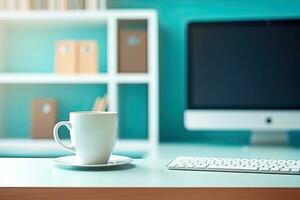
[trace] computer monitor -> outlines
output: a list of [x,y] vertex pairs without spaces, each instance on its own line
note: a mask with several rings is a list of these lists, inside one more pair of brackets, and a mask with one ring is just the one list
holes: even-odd
[[188,62],[187,83],[188,87],[187,94],[187,108],[184,113],[184,123],[186,128],[190,130],[253,130],[252,143],[287,143],[287,130],[300,130],[300,20],[258,20],[252,21],[246,20],[244,21],[200,22],[193,22],[188,25],[188,51],[187,58]]

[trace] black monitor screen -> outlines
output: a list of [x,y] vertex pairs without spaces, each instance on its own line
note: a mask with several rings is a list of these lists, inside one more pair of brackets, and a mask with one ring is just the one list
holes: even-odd
[[188,29],[188,109],[194,109],[288,109],[300,109],[300,20],[274,20],[272,21],[212,22],[189,23]]

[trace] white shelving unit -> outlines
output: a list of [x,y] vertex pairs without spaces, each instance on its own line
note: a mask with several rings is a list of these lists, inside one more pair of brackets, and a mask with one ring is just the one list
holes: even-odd
[[113,77],[106,74],[92,75],[61,75],[41,73],[0,73],[0,84],[107,84],[111,82],[109,81],[113,78],[116,83],[121,84],[149,84],[150,80],[150,76],[147,74],[138,74],[133,73],[127,74],[119,74]]
[[[0,55],[0,79],[0,85],[7,84],[106,84],[109,101],[109,111],[118,111],[118,88],[120,84],[148,84],[148,140],[118,140],[117,145],[123,146],[130,150],[130,148],[142,150],[148,150],[153,153],[156,149],[158,142],[158,89],[158,18],[156,10],[104,10],[102,11],[78,11],[56,12],[47,11],[15,12],[0,12],[0,43],[5,40],[6,29],[9,30],[9,27],[21,25],[40,26],[44,26],[61,25],[65,26],[72,25],[101,25],[106,24],[107,30],[107,73],[100,73],[97,75],[59,75],[52,73],[9,73],[5,72],[5,59]],[[117,35],[118,29],[118,20],[144,20],[147,22],[148,68],[148,73],[118,73],[117,69],[118,61],[117,49],[118,39]],[[5,45],[0,45],[0,53],[4,51]]]

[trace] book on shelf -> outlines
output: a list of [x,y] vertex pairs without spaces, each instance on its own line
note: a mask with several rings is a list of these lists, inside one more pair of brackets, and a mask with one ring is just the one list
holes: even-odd
[[44,10],[48,10],[53,11],[58,10],[62,11],[73,10],[100,10],[106,9],[106,1],[108,0],[0,0],[0,11],[7,10],[7,11],[11,11]]
[[99,0],[98,5],[98,9],[101,10],[108,8],[107,7],[107,1],[105,0]]
[[29,4],[31,4],[32,8],[32,9],[37,10],[46,10],[47,8],[48,3],[47,0],[31,0],[31,3],[29,0]]
[[54,11],[52,10],[57,10],[57,8],[56,3],[57,5],[56,0],[48,0],[48,5],[47,3],[48,10]]
[[102,96],[104,97],[97,97],[94,102],[94,104],[92,110],[93,111],[95,111],[102,112],[107,110],[108,104],[109,104],[107,95]]
[[6,5],[5,4],[5,0],[0,0],[0,11],[3,10],[5,10]]
[[32,4],[31,0],[25,0],[17,2],[17,9],[24,11],[26,11],[32,9]]
[[97,10],[97,8],[98,4],[97,6],[98,1],[96,0],[85,0],[85,5],[84,5],[87,11],[88,10]]
[[10,11],[13,10],[15,10],[17,8],[16,3],[17,3],[16,0],[9,0],[5,2],[6,9]]

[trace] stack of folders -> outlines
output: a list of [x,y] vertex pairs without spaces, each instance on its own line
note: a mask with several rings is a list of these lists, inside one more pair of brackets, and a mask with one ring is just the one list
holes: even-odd
[[80,41],[72,40],[61,40],[56,42],[56,65],[55,69],[57,74],[72,74],[76,73],[87,74],[98,74],[100,69],[99,65],[98,50],[98,45],[97,41],[93,40],[84,40]]
[[62,11],[73,10],[99,10],[106,9],[106,0],[0,0],[0,10],[5,11],[3,10],[10,11],[20,11],[41,10],[49,10],[53,11],[58,10]]

